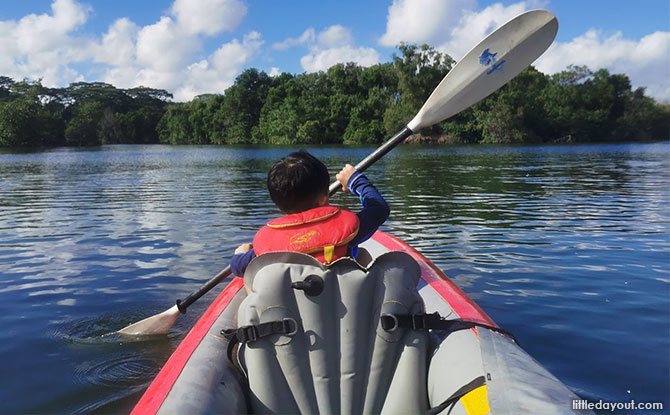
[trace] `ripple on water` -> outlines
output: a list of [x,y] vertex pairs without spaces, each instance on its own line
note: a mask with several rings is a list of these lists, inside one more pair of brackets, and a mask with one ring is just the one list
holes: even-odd
[[149,384],[174,349],[181,332],[176,331],[167,336],[121,336],[115,331],[147,314],[139,311],[130,315],[109,315],[94,319],[78,319],[58,323],[49,336],[65,347],[74,351],[79,357],[68,376],[72,383],[79,385],[76,390],[82,391],[66,398],[69,406],[68,413],[88,413],[108,405],[117,406],[125,399],[143,389]]

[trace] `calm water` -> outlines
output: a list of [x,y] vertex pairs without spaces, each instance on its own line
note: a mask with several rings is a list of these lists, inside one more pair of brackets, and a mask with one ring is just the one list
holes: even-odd
[[[127,413],[213,296],[213,292],[191,307],[168,337],[128,343],[108,333],[173,305],[225,266],[236,246],[251,239],[256,229],[277,214],[265,192],[265,174],[272,163],[289,149],[238,149],[210,147],[115,146],[84,150],[58,149],[33,153],[0,153],[0,394],[0,413]],[[390,203],[393,215],[384,228],[413,245],[455,280],[499,325],[515,333],[524,348],[577,393],[592,400],[670,402],[670,143],[656,144],[534,147],[402,147],[372,167],[368,174]],[[335,172],[343,163],[360,161],[371,149],[312,148]],[[356,208],[354,197],[340,195],[334,202]]]

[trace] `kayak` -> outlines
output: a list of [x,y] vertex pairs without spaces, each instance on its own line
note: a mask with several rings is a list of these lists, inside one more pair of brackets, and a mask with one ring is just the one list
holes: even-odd
[[169,359],[133,409],[132,414],[215,413],[434,413],[470,415],[501,414],[558,414],[591,413],[572,410],[572,402],[580,399],[519,346],[512,334],[500,329],[484,311],[468,297],[434,265],[416,250],[392,235],[379,231],[361,245],[357,261],[344,257],[325,266],[307,255],[295,253],[270,253],[254,258],[243,277],[234,277],[197,322]]

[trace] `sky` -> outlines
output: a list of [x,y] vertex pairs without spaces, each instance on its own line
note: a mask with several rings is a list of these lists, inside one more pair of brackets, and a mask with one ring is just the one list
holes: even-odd
[[606,68],[612,73],[626,73],[634,88],[646,87],[647,94],[662,102],[670,102],[670,0],[535,0],[513,1],[477,0],[339,0],[335,1],[251,0],[0,0],[0,74],[17,79],[38,80],[48,87],[62,87],[77,81],[104,81],[122,89],[140,86],[165,89],[174,94],[174,101],[187,101],[202,93],[223,93],[246,68],[256,68],[274,76],[282,72],[297,73],[321,71],[339,62],[355,62],[364,67],[390,61],[399,42],[426,43],[458,60],[490,32],[523,11],[541,8],[555,13],[560,24],[556,42],[534,64],[542,73],[551,74],[565,70],[568,65],[586,65],[592,70]]

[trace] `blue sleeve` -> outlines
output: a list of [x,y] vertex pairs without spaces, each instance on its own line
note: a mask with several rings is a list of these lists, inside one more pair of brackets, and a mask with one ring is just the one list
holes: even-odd
[[231,260],[231,270],[233,275],[238,276],[243,276],[245,270],[251,260],[257,256],[252,248],[251,250],[244,253],[234,254]]
[[358,235],[349,243],[349,247],[354,248],[359,244],[369,238],[385,221],[389,216],[390,210],[385,200],[377,190],[361,172],[355,172],[350,178],[347,185],[348,189],[354,194],[360,198],[363,208],[357,215],[360,221]]

